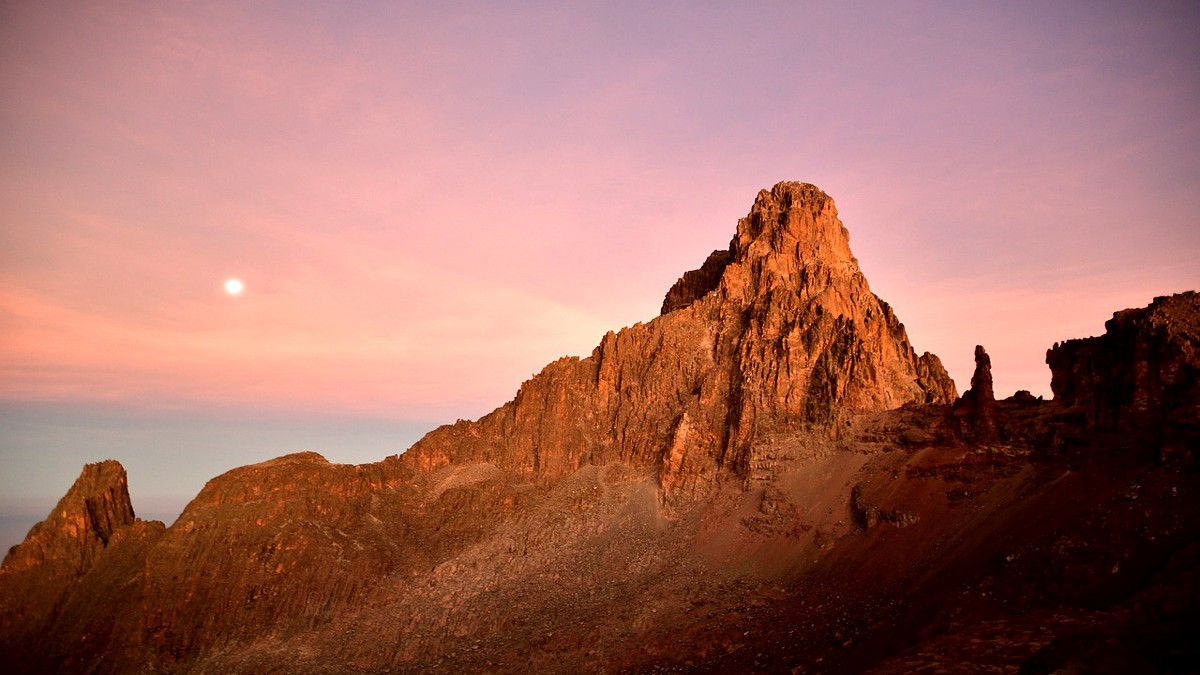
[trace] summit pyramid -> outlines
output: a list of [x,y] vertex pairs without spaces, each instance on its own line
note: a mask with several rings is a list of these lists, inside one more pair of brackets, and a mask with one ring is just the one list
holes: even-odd
[[763,448],[802,432],[817,438],[837,437],[854,416],[896,408],[907,403],[951,403],[956,390],[937,357],[927,352],[918,356],[891,307],[873,294],[849,247],[849,237],[831,197],[807,183],[783,182],[759,193],[749,214],[740,220],[728,250],[715,251],[700,269],[685,274],[668,292],[661,317],[607,335],[588,358],[558,360],[522,386],[515,399],[476,422],[463,422],[433,431],[406,453],[427,469],[461,462],[487,462],[528,475],[555,478],[586,465],[622,462],[661,468],[660,483],[669,493],[683,487],[688,492],[722,474],[744,475],[764,463]]

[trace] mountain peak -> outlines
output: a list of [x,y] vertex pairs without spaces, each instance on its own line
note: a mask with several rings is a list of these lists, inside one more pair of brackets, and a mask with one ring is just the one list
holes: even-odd
[[[750,298],[772,288],[793,286],[804,268],[824,266],[839,267],[858,273],[857,262],[850,250],[848,232],[839,219],[833,199],[821,189],[809,183],[785,181],[776,184],[772,189],[759,191],[749,214],[738,222],[736,232],[727,250],[715,250],[699,269],[688,272],[668,291],[662,306],[662,315],[686,307],[720,286],[725,278],[724,296]],[[732,264],[736,270],[727,275],[726,271]]]
[[704,489],[724,473],[744,476],[767,461],[755,449],[774,434],[808,432],[816,439],[838,436],[854,416],[896,408],[906,403],[953,402],[955,387],[934,355],[917,356],[892,309],[871,292],[849,248],[848,236],[830,196],[811,184],[785,181],[759,193],[748,215],[740,220],[728,250],[713,252],[699,269],[686,273],[668,292],[658,319],[608,334],[589,358],[558,360],[522,386],[515,399],[477,422],[444,427],[428,434],[405,455],[423,469],[459,462],[487,462],[541,477],[557,477],[586,465],[620,461],[658,469],[665,493],[686,495]]
[[24,543],[11,549],[5,561],[5,569],[9,571],[42,565],[48,565],[60,568],[69,574],[81,575],[89,569],[96,555],[109,545],[110,539],[117,530],[134,522],[135,517],[128,490],[127,476],[124,468],[118,461],[112,459],[85,465],[80,475],[46,520],[34,526]]
[[819,188],[811,184],[799,182],[779,182],[772,189],[759,192],[749,215],[739,221],[736,235],[730,246],[736,260],[743,263],[764,257],[777,256],[796,259],[805,264],[823,263],[857,263],[850,252],[848,232],[839,219],[833,199]]

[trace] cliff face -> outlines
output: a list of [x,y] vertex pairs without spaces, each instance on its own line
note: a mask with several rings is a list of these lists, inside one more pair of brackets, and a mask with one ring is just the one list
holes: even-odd
[[728,251],[715,251],[700,269],[685,274],[666,295],[662,317],[607,335],[588,359],[561,359],[522,386],[515,399],[481,420],[440,428],[418,442],[406,455],[426,469],[462,462],[486,462],[530,476],[553,479],[589,464],[620,462],[655,468],[668,495],[691,495],[723,474],[743,477],[769,469],[774,459],[762,451],[776,437],[802,432],[835,438],[855,416],[894,408],[907,403],[947,403],[955,400],[955,388],[935,355],[917,355],[891,308],[872,293],[854,258],[832,199],[813,185],[782,182],[769,191],[760,192],[748,216],[740,220]]
[[[1087,672],[1097,664],[1125,672],[1194,672],[1194,627],[1200,624],[1200,544],[1196,349],[1200,296],[1191,292],[1116,314],[1105,336],[1058,344],[1049,354],[1056,399],[994,399],[988,354],[978,346],[971,388],[960,400],[936,357],[916,355],[890,308],[869,292],[830,199],[811,185],[784,183],[761,193],[730,244],[673,286],[657,319],[606,336],[590,357],[555,361],[521,388],[515,399],[480,420],[439,428],[402,455],[358,466],[332,464],[316,453],[299,453],[228,472],[211,480],[170,528],[134,519],[123,470],[115,461],[88,466],[59,506],[0,565],[0,657],[9,673],[154,673],[697,672]],[[1146,453],[1112,452],[1134,444]]]
[[126,473],[118,461],[108,461],[86,465],[81,474],[47,519],[34,527],[24,542],[9,551],[1,568],[4,574],[16,574],[32,568],[55,569],[58,574],[69,577],[81,576],[90,569],[95,559],[109,544],[116,531],[133,523],[135,518],[128,490]]
[[125,470],[117,461],[109,460],[85,466],[81,474],[47,519],[34,526],[21,544],[10,549],[0,569],[0,635],[8,647],[44,638],[44,631],[50,621],[64,619],[74,621],[80,617],[71,614],[68,606],[73,593],[90,578],[99,579],[104,573],[96,571],[124,556],[161,532],[162,523],[146,523],[135,518],[128,490]]
[[1057,401],[1082,418],[1089,429],[1102,432],[1130,432],[1160,436],[1165,433],[1179,441],[1200,442],[1200,350],[1200,296],[1194,291],[1156,299],[1148,307],[1117,312],[1106,324],[1106,333],[1102,336],[1071,340],[1053,346],[1047,353],[1046,361],[1052,372],[1051,386]]

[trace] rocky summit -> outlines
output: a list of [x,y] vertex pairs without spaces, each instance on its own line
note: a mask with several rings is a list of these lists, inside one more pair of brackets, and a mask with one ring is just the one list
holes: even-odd
[[1196,450],[1200,447],[1200,296],[1189,292],[1115,314],[1104,336],[1065,341],[1047,352],[1055,399],[995,398],[987,350],[975,347],[976,372],[961,398],[935,355],[917,353],[892,309],[869,290],[831,197],[810,184],[782,183],[760,193],[726,249],[714,252],[668,291],[659,317],[605,336],[589,357],[557,360],[522,386],[514,399],[483,418],[437,428],[404,453],[373,464],[340,466],[308,452],[230,471],[211,480],[171,527],[135,519],[122,468],[113,460],[89,466],[59,504],[0,565],[0,652],[6,672],[169,673],[1062,672],[1196,672],[1200,546]]
[[556,479],[588,465],[620,464],[653,469],[666,498],[690,499],[722,477],[743,477],[772,469],[779,461],[804,457],[805,451],[784,452],[779,440],[798,436],[825,439],[838,438],[854,416],[896,408],[907,403],[950,403],[956,389],[935,355],[917,355],[891,308],[872,293],[853,255],[832,199],[813,185],[781,182],[770,191],[760,192],[748,217],[741,219],[728,251],[715,251],[699,270],[686,273],[668,293],[661,317],[605,336],[589,358],[558,360],[522,386],[515,399],[484,418],[434,430],[405,454],[426,470],[453,464],[485,462],[532,479]]

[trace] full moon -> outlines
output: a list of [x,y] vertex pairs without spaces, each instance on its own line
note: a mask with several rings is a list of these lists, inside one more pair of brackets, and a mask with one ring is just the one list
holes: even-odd
[[243,282],[236,278],[230,278],[224,282],[224,289],[226,293],[233,296],[240,295],[244,288]]

